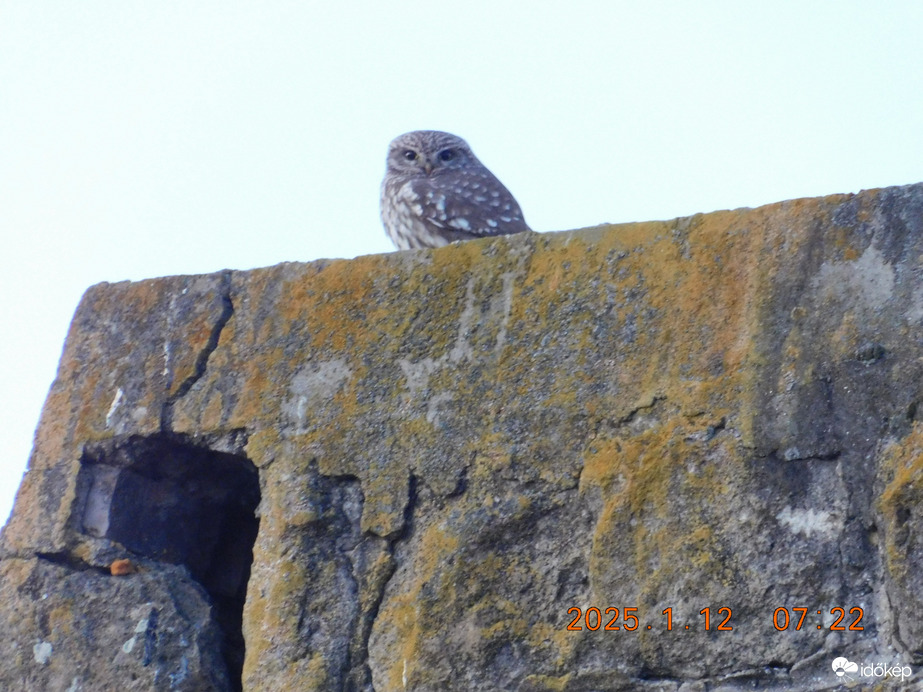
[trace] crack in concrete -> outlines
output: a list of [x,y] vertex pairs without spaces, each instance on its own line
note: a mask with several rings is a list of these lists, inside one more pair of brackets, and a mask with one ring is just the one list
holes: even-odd
[[638,404],[623,416],[615,421],[616,426],[620,427],[628,425],[634,422],[642,412],[653,412],[661,404],[666,401],[666,397],[662,395],[654,395],[646,402]]
[[206,372],[208,360],[217,347],[221,333],[234,313],[234,308],[231,298],[231,283],[232,271],[221,271],[221,293],[222,311],[215,323],[205,345],[197,356],[192,373],[177,387],[174,393],[168,396],[163,406],[161,420],[161,431],[167,433],[172,432],[173,412],[176,402],[188,393],[191,388]]
[[27,559],[36,558],[68,569],[75,572],[84,572],[91,571],[110,576],[110,571],[106,568],[93,565],[81,558],[76,556],[69,552],[55,552],[53,553],[40,551],[33,554],[26,556]]
[[[411,531],[412,517],[417,501],[417,476],[411,472],[408,479],[408,499],[404,509],[403,521],[400,530],[385,537],[369,532],[365,537],[384,541],[383,549],[388,562],[372,574],[367,575],[365,582],[365,590],[369,597],[363,608],[361,603],[351,647],[350,668],[347,678],[349,689],[360,690],[373,690],[372,677],[369,662],[369,642],[373,628],[385,596],[386,589],[397,569],[397,565],[394,557],[397,543],[408,538]],[[354,578],[358,584],[362,576],[354,571]]]

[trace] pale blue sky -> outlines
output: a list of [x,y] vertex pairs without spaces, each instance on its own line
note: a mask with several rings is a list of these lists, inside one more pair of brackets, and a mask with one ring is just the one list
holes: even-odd
[[563,230],[609,222],[642,221],[923,180],[923,1],[746,2],[569,1],[365,2],[137,2],[0,0],[0,326],[0,522],[8,515],[71,316],[84,289],[95,283],[391,251],[378,220],[378,190],[387,142],[411,129],[443,129],[461,135],[517,197],[531,226],[538,231]]

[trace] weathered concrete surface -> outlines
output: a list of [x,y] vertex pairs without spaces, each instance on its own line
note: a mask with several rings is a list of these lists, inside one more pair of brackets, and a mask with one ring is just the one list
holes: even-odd
[[[92,287],[77,311],[10,525],[4,530],[0,617],[10,624],[0,688],[27,681],[44,689],[100,689],[101,680],[126,689],[217,689],[226,665],[230,690],[818,690],[853,683],[916,690],[923,657],[923,378],[923,184],[656,222],[472,242],[441,249]],[[149,636],[149,658],[118,653],[151,607],[173,613],[172,637]],[[913,674],[908,678],[836,677],[830,664],[839,656]],[[172,584],[218,603],[211,620],[180,607],[162,591]],[[115,578],[99,571],[126,555],[139,561],[138,572]],[[183,656],[192,661],[183,680],[171,678]],[[208,638],[215,626],[225,633],[221,645]]]

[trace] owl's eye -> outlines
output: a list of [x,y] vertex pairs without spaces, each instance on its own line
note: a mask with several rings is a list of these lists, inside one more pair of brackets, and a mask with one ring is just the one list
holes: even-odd
[[440,151],[438,156],[441,161],[446,162],[450,161],[454,159],[456,155],[455,151],[451,149],[445,149]]
[[412,150],[408,149],[401,152],[404,159],[408,161],[414,161],[417,157],[417,153]]

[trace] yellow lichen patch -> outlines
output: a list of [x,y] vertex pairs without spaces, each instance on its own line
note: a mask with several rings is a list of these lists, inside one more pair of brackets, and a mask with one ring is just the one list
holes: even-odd
[[[556,395],[562,397],[573,391],[587,391],[586,383],[578,380],[590,370],[582,365],[599,347],[590,337],[594,323],[628,330],[635,341],[613,361],[618,379],[633,390],[660,389],[676,383],[684,373],[737,368],[750,345],[740,338],[740,328],[747,306],[745,287],[753,282],[747,277],[753,267],[741,263],[729,248],[752,240],[737,238],[733,229],[739,215],[727,212],[685,221],[681,230],[678,222],[613,227],[608,234],[586,235],[586,240],[567,237],[548,239],[529,265],[529,273],[518,290],[511,320],[541,331],[545,321],[549,337],[557,341],[566,336],[554,328],[562,320],[557,311],[558,289],[568,296],[568,322],[588,325],[582,333],[569,332],[578,359],[584,359],[567,377],[574,377],[573,386],[558,388]],[[596,302],[583,305],[587,317],[573,320],[583,295]],[[599,302],[602,294],[615,301],[607,305]],[[598,290],[598,282],[607,285],[607,295]],[[670,349],[660,348],[663,343],[672,344]],[[572,405],[562,398],[561,405]]]
[[[409,590],[395,595],[383,604],[380,613],[381,626],[387,634],[381,635],[390,642],[383,689],[403,689],[403,677],[416,672],[415,662],[428,642],[427,633],[432,631],[429,626],[440,627],[445,624],[446,613],[439,611],[431,612],[427,606],[444,602],[449,609],[457,600],[454,584],[447,580],[443,568],[447,560],[459,550],[459,539],[454,535],[449,533],[445,525],[436,524],[426,528],[420,540],[419,558]],[[418,673],[425,677],[426,671],[422,670]]]
[[243,624],[247,639],[247,652],[244,676],[257,672],[265,658],[275,658],[275,647],[295,648],[299,637],[299,625],[303,611],[303,597],[307,584],[305,567],[284,557],[271,556],[259,550],[254,552],[257,559],[272,557],[273,563],[262,562],[257,577],[264,586],[264,593],[249,594]]
[[[224,397],[220,391],[214,390],[208,398],[206,405],[202,411],[200,425],[207,429],[222,429],[224,421]],[[177,431],[181,431],[177,426],[173,426]]]
[[291,690],[322,690],[333,689],[334,682],[331,678],[330,669],[333,663],[321,654],[311,654],[290,664],[283,673],[283,677]]
[[923,479],[923,424],[915,423],[911,433],[898,442],[893,442],[887,446],[881,456],[883,472],[890,476],[880,499],[881,508],[893,509],[898,502],[901,494],[914,487]]
[[530,626],[527,635],[527,640],[531,646],[549,656],[556,668],[566,670],[567,664],[571,659],[581,639],[580,633],[567,630],[565,626],[544,622],[538,622]]
[[260,354],[261,358],[247,360],[239,364],[239,377],[247,386],[243,387],[235,407],[229,418],[228,425],[232,427],[242,427],[254,421],[262,421],[277,413],[280,402],[278,396],[267,396],[266,392],[277,392],[277,384],[270,378],[274,371],[279,367],[279,363],[284,362],[284,353],[278,348]]
[[580,491],[584,492],[591,487],[599,486],[607,496],[613,490],[613,484],[624,474],[623,466],[626,462],[626,458],[623,452],[621,440],[617,438],[596,440],[591,443],[584,461],[583,471],[580,478]]
[[[389,265],[396,260],[380,256],[361,257],[347,262],[332,262],[313,275],[300,281],[293,281],[285,286],[286,301],[282,314],[283,320],[307,324],[312,350],[340,353],[348,351],[360,353],[374,353],[391,338],[406,332],[418,317],[418,310],[394,310],[387,299],[396,291],[385,278],[391,273],[401,292],[425,297],[437,290],[445,299],[440,301],[425,300],[421,306],[432,312],[427,317],[428,324],[450,325],[458,296],[464,296],[464,286],[472,258],[471,251],[461,246],[433,252],[427,270],[411,273],[389,271]],[[363,325],[363,329],[348,329],[343,325]]]
[[885,518],[885,543],[888,566],[894,578],[899,579],[906,577],[910,562],[907,548],[910,543],[905,525],[909,515],[923,503],[923,424],[916,423],[910,434],[900,441],[891,443],[881,455],[881,473],[886,484],[878,500],[878,509]]
[[561,676],[535,675],[530,675],[525,678],[523,682],[523,689],[527,689],[536,692],[564,692],[569,689],[572,678],[572,674],[568,674]]
[[[523,639],[527,636],[530,629],[529,623],[523,617],[509,617],[498,620],[480,631],[482,644],[489,644],[495,641],[499,642],[516,641]],[[514,613],[519,613],[519,608],[514,606],[511,610]]]
[[363,510],[361,526],[362,530],[380,536],[390,536],[400,531],[402,527],[402,516],[405,503],[394,501],[402,497],[401,492],[381,493],[379,483],[377,487],[373,485],[370,490],[371,496],[368,500]]
[[273,428],[262,428],[251,435],[247,441],[247,445],[245,450],[248,458],[259,468],[265,466],[274,461],[278,452],[281,442],[279,432]]
[[509,444],[504,435],[497,433],[490,433],[482,437],[477,449],[472,450],[474,453],[472,465],[470,472],[472,478],[481,479],[488,479],[510,466],[512,459],[509,449]]
[[732,576],[723,558],[713,522],[707,514],[690,510],[700,503],[716,503],[728,491],[727,478],[717,472],[716,466],[706,461],[702,451],[688,442],[694,432],[681,419],[667,418],[660,424],[635,435],[591,442],[581,479],[581,493],[587,493],[594,487],[600,488],[603,506],[596,527],[590,563],[591,584],[601,585],[612,582],[613,559],[619,555],[631,555],[636,573],[645,575],[643,589],[656,590],[671,582],[673,576],[694,568],[715,584],[729,584]]
[[[285,282],[281,288],[287,299],[281,303],[280,317],[282,321],[283,335],[292,325],[305,323],[311,330],[311,344],[315,349],[343,353],[350,338],[358,335],[351,330],[342,328],[342,319],[365,320],[365,308],[376,304],[371,295],[375,286],[370,275],[351,263],[343,261],[335,261],[305,280]],[[361,264],[368,258],[360,258],[355,261]]]
[[65,640],[74,635],[74,624],[76,604],[72,601],[65,601],[65,602],[49,610],[47,614],[47,624],[50,636],[54,639],[61,640]]

